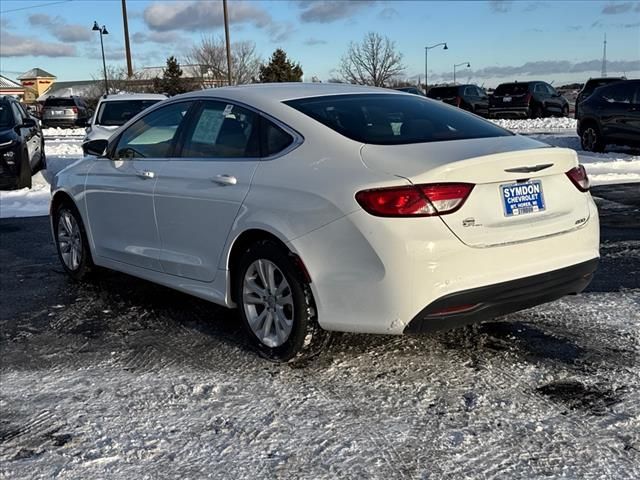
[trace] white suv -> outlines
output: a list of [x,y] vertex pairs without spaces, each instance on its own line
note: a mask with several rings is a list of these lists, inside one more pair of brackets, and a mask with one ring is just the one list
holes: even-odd
[[97,106],[95,113],[89,122],[83,142],[83,145],[92,140],[103,139],[108,139],[115,130],[142,111],[151,106],[167,98],[164,94],[116,94],[114,95],[106,95],[101,98]]

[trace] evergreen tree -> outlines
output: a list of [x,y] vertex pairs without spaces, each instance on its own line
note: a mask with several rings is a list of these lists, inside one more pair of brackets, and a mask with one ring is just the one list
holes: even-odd
[[191,90],[188,80],[182,78],[183,72],[177,60],[173,55],[167,59],[165,70],[164,68],[162,78],[156,77],[154,80],[154,91],[172,96],[187,92]]
[[268,64],[260,66],[259,80],[263,83],[272,82],[301,82],[302,80],[303,72],[300,64],[294,63],[288,59],[285,51],[281,49],[277,49],[272,55]]

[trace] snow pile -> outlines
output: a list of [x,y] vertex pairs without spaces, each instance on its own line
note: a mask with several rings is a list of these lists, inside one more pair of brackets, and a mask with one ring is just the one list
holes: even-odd
[[26,188],[19,190],[0,192],[0,218],[19,217],[25,217],[47,215],[49,210],[49,204],[51,195],[49,182],[43,177],[43,172],[40,172],[32,177],[32,190]]
[[42,130],[45,138],[54,137],[64,137],[79,136],[84,137],[86,133],[86,128],[68,128],[52,127],[50,128],[43,128]]
[[48,215],[50,198],[50,183],[56,173],[70,165],[82,157],[82,150],[80,142],[71,140],[59,141],[46,139],[45,144],[45,150],[47,157],[47,169],[33,176],[31,190],[26,188],[12,191],[0,191],[0,218],[37,216]]
[[504,128],[517,133],[551,132],[561,130],[571,130],[576,131],[577,125],[577,120],[573,118],[563,117],[560,118],[550,117],[548,118],[526,119],[491,119],[490,121]]

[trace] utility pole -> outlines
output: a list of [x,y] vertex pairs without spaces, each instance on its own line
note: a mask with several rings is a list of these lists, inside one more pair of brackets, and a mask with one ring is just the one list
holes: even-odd
[[230,41],[229,36],[228,10],[227,9],[227,0],[223,0],[223,5],[224,21],[225,29],[226,47],[228,78],[228,85],[230,86],[232,85],[231,62]]
[[100,38],[104,74],[105,92],[108,96],[109,90],[107,77],[106,64],[103,41],[103,35],[109,34],[104,24],[101,28],[98,24],[95,20],[91,31],[95,31],[99,32]]
[[446,42],[442,42],[431,46],[425,46],[425,94],[427,93],[428,89],[428,51],[439,46],[443,46],[443,50],[448,50],[448,47]]
[[607,77],[606,58],[606,47],[607,43],[606,36],[606,32],[604,35],[603,54],[602,65],[601,76],[603,77]]
[[133,75],[132,65],[130,45],[129,39],[128,22],[126,6],[126,0],[122,0],[122,9],[124,30],[125,48],[126,53],[127,69],[127,74],[130,79]]

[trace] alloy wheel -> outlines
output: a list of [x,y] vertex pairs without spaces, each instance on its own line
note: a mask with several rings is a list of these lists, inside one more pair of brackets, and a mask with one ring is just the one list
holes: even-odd
[[243,308],[251,330],[262,344],[272,348],[279,347],[286,342],[292,331],[294,320],[294,303],[291,288],[286,278],[277,265],[267,259],[258,259],[251,263],[247,269],[243,279],[242,294]]
[[58,223],[57,238],[61,256],[67,268],[72,271],[76,271],[80,266],[82,255],[82,250],[83,246],[80,228],[73,214],[68,209],[61,209],[59,216]]
[[582,145],[584,149],[590,151],[594,151],[596,147],[598,140],[597,133],[593,127],[588,127],[583,131],[582,136]]

